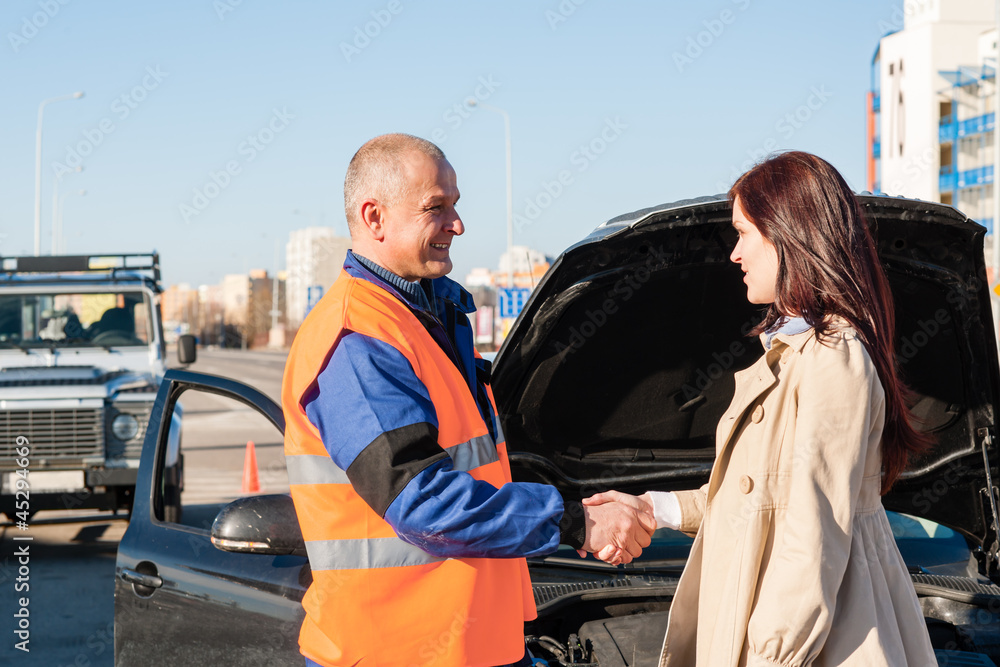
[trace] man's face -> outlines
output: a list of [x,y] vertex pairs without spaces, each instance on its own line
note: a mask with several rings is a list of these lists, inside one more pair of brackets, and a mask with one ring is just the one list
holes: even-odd
[[464,233],[464,226],[455,208],[460,195],[457,185],[455,171],[446,160],[436,160],[417,151],[410,151],[404,158],[404,170],[407,187],[404,197],[391,207],[382,209],[383,240],[380,256],[386,268],[409,281],[425,278],[438,278],[452,271],[450,248],[453,238]]

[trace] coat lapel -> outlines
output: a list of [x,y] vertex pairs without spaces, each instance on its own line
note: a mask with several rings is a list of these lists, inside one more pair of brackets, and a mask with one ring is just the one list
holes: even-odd
[[718,457],[728,445],[746,409],[761,395],[776,383],[776,378],[770,367],[770,362],[780,351],[773,349],[768,351],[752,366],[734,375],[736,387],[733,400],[720,421],[717,432],[716,444]]
[[[801,351],[804,345],[814,334],[814,330],[810,329],[804,332],[796,334],[777,334],[772,338],[771,347],[750,367],[734,374],[735,384],[734,398],[729,407],[722,417],[717,428],[716,441],[716,460],[721,458],[729,446],[746,410],[765,392],[777,383],[777,378],[772,368],[786,351],[795,352]],[[709,499],[714,495],[717,466],[714,466],[709,481]],[[761,334],[761,341],[764,342],[766,334]]]

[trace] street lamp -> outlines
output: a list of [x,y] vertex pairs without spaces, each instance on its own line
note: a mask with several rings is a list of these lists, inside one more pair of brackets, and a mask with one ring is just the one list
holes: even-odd
[[[65,252],[65,239],[62,233],[62,219],[64,207],[63,203],[66,197],[76,193],[81,196],[85,196],[88,190],[82,189],[75,192],[68,192],[60,196],[58,210],[59,210],[58,223],[60,242],[59,244],[62,252]],[[56,253],[56,249],[54,246],[52,255]]]
[[[60,227],[61,219],[59,208],[60,201],[58,197],[59,184],[62,179],[68,172],[61,171],[56,175],[53,187],[52,220],[52,228],[51,255],[57,255],[57,240],[61,231]],[[78,173],[83,171],[83,166],[77,166],[72,171]]]
[[41,254],[41,166],[43,112],[45,105],[59,101],[82,98],[84,94],[83,90],[74,93],[47,99],[42,101],[39,106],[36,136],[35,204],[34,217],[34,255],[37,256]]
[[468,107],[478,107],[501,114],[504,120],[505,136],[506,170],[507,205],[507,246],[508,268],[508,287],[513,288],[513,240],[512,181],[511,140],[509,116],[507,112],[491,105],[484,104],[473,98],[468,98],[467,103]]

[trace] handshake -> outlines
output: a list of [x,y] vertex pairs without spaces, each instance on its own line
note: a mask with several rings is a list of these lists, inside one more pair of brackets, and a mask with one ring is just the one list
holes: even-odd
[[584,546],[578,552],[582,558],[589,552],[594,553],[596,558],[613,565],[628,563],[640,555],[642,550],[651,543],[651,536],[657,527],[652,501],[648,492],[640,496],[634,496],[616,491],[609,491],[596,494],[582,501],[586,525],[586,536]]

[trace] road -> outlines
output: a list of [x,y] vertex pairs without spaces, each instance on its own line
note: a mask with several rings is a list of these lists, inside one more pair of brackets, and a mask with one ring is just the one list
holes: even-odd
[[[182,499],[185,506],[233,500],[242,494],[244,460],[248,441],[254,441],[261,493],[284,493],[288,491],[281,434],[261,415],[248,406],[216,395],[200,393],[182,395],[180,402],[184,409],[182,438],[185,461],[185,485]],[[280,404],[280,388],[285,358],[284,354],[214,350],[199,353],[199,360],[191,369],[239,380],[256,388]]]
[[198,361],[191,366],[190,370],[233,378],[250,385],[264,393],[277,402],[280,402],[280,389],[286,354],[277,352],[226,350],[208,350],[198,349]]
[[[18,531],[12,524],[0,523],[0,665],[59,667],[109,667],[113,665],[114,574],[117,545],[128,524],[106,512],[72,512],[40,512],[33,517],[28,531]],[[246,439],[255,438],[262,493],[286,490],[280,438],[260,434],[264,428],[273,433],[274,429],[247,407],[218,400],[195,397],[182,401],[186,410],[184,440],[186,469],[191,471],[182,502],[186,504],[239,495]],[[189,370],[226,376],[251,384],[278,402],[285,355],[256,351],[198,350],[198,361]],[[18,598],[29,597],[30,653],[14,648],[20,640],[15,634],[19,620],[12,615],[20,608]],[[27,546],[28,556],[15,555]]]

